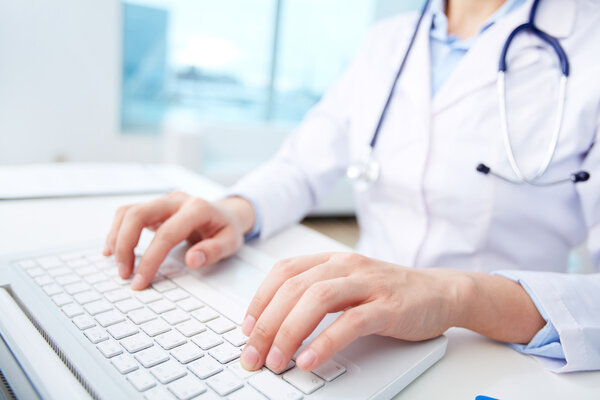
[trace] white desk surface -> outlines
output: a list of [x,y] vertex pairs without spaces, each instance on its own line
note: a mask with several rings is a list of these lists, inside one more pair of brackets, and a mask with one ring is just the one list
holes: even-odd
[[[558,375],[547,371],[531,357],[520,354],[505,345],[466,330],[454,328],[445,333],[449,339],[447,353],[440,361],[398,395],[396,399],[474,399],[478,394],[503,399],[600,399],[600,372],[575,373]],[[97,241],[102,244],[115,210],[119,205],[147,200],[152,196],[109,197],[8,201],[0,202],[0,255],[10,254]],[[347,248],[307,228],[297,225],[287,229],[270,239],[251,245],[276,259],[306,253],[342,250]],[[173,166],[161,166],[159,170],[162,175],[186,192],[209,199],[217,198],[221,192],[221,187],[201,177],[181,168]]]

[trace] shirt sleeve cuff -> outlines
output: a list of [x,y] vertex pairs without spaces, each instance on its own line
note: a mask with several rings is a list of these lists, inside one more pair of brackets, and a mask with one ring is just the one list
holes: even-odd
[[223,197],[240,197],[245,199],[250,202],[254,210],[255,216],[255,224],[249,232],[244,235],[244,240],[246,243],[253,240],[257,239],[260,237],[262,222],[262,216],[259,208],[256,201],[248,195],[232,192],[227,194]]
[[556,360],[562,363],[566,362],[563,348],[557,330],[549,319],[548,315],[541,305],[539,300],[528,285],[519,278],[506,271],[493,273],[499,275],[514,281],[520,284],[528,294],[541,315],[547,323],[531,340],[527,345],[510,343],[509,346],[522,353]]

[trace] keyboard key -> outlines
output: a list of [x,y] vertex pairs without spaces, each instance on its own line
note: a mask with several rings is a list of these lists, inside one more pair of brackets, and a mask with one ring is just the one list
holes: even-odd
[[206,331],[192,338],[192,341],[199,346],[204,350],[207,350],[224,342],[219,336],[210,331]]
[[117,272],[117,276],[113,278],[113,282],[120,286],[127,286],[131,284],[131,279],[124,279],[119,276]]
[[178,307],[187,312],[189,312],[200,308],[204,306],[200,301],[192,297],[191,297],[181,300],[176,303]]
[[271,372],[272,371],[265,370],[249,378],[248,383],[271,400],[277,399],[300,400],[304,396],[296,389]]
[[[45,274],[44,274],[34,278],[35,283],[39,286],[43,286],[49,284],[53,282],[53,280],[49,275]],[[62,285],[60,282],[58,283]]]
[[171,351],[171,355],[181,363],[186,364],[199,358],[203,356],[204,352],[196,345],[188,342],[180,346],[175,348]]
[[135,297],[140,301],[145,304],[147,304],[161,299],[162,295],[155,290],[150,288],[139,292],[135,294]]
[[122,354],[115,357],[111,358],[111,362],[116,369],[122,374],[126,374],[137,369],[138,369],[138,365],[133,358],[129,355],[125,354]]
[[147,400],[175,400],[175,397],[168,392],[167,389],[161,386],[157,386],[150,389],[144,393],[144,399]]
[[84,314],[76,317],[72,319],[72,321],[80,330],[84,330],[92,327],[96,325],[95,321],[90,317]]
[[214,376],[207,380],[207,384],[221,396],[225,396],[234,391],[243,387],[243,382],[236,376],[229,371],[226,370]]
[[206,322],[206,326],[215,332],[219,334],[222,334],[235,328],[236,326],[234,323],[223,317],[219,317],[219,318],[213,320],[207,323]]
[[209,356],[205,356],[194,362],[188,366],[188,369],[198,377],[201,379],[205,379],[223,370],[222,365],[211,357]]
[[145,368],[149,368],[169,360],[169,357],[167,353],[159,347],[153,346],[149,348],[141,351],[136,354],[135,357]]
[[234,392],[227,397],[228,400],[265,400],[265,397],[258,392],[250,386],[246,386],[241,389]]
[[101,272],[96,272],[96,273],[89,275],[84,278],[84,281],[91,285],[93,285],[97,283],[102,282],[107,280],[107,276],[103,273]]
[[131,373],[126,376],[127,380],[140,392],[147,390],[155,386],[156,384],[155,380],[144,370],[139,370]]
[[177,287],[172,281],[165,279],[166,280],[161,280],[157,282],[153,282],[152,287],[157,291],[161,293],[164,292],[177,288]]
[[57,284],[55,283],[51,283],[41,287],[48,296],[52,296],[63,292],[62,288]]
[[114,339],[119,340],[132,335],[139,332],[139,329],[129,321],[125,321],[119,323],[115,325],[110,326],[107,330],[108,332]]
[[58,268],[54,268],[47,270],[48,274],[52,277],[57,277],[63,275],[72,274],[72,272],[69,268],[65,267],[56,267]]
[[18,263],[18,264],[22,269],[26,269],[35,267],[37,265],[35,261],[33,260],[25,260]]
[[168,389],[180,400],[188,400],[193,398],[197,396],[206,391],[206,385],[202,381],[191,375],[189,375],[180,379],[179,379],[168,386]]
[[220,315],[214,310],[208,307],[203,307],[203,308],[193,311],[192,314],[193,317],[204,323],[216,318]]
[[254,371],[249,371],[242,367],[239,361],[237,361],[237,362],[229,364],[228,369],[232,371],[234,373],[239,377],[243,379],[245,379],[263,370],[263,369],[258,370]]
[[230,331],[224,334],[223,337],[224,339],[233,345],[237,347],[244,345],[247,341],[248,337],[243,334],[240,328],[236,328],[236,329]]
[[294,360],[290,360],[286,366],[282,370],[278,371],[271,370],[269,367],[269,370],[278,375],[280,375],[285,372],[294,367],[295,366],[295,362]]
[[27,270],[27,273],[32,277],[36,277],[41,276],[46,274],[46,271],[43,269],[39,267],[35,267]]
[[153,311],[158,314],[161,314],[174,309],[176,308],[175,304],[167,300],[163,299],[149,304],[148,307]]
[[87,283],[83,282],[77,282],[65,286],[64,289],[68,294],[72,295],[86,291],[90,290],[91,288]]
[[119,355],[123,353],[123,351],[120,345],[116,342],[112,340],[107,340],[98,344],[97,347],[103,355],[107,358],[111,358],[115,356]]
[[77,274],[78,274],[81,276],[85,276],[94,274],[98,272],[98,270],[95,266],[91,265],[89,265],[84,267],[78,268],[76,270]]
[[50,269],[58,267],[62,265],[63,265],[62,261],[58,258],[54,256],[48,256],[50,257],[45,257],[37,259],[37,263],[43,268],[46,269]]
[[206,329],[204,325],[198,321],[194,319],[190,319],[190,320],[180,324],[176,326],[177,330],[187,337],[191,337],[205,331]]
[[152,337],[153,337],[171,330],[171,328],[164,320],[160,319],[156,319],[143,324],[140,327],[145,333]]
[[84,267],[90,264],[87,261],[83,259],[78,259],[76,260],[68,261],[67,264],[68,265],[72,268],[76,269]]
[[188,314],[183,311],[179,309],[176,309],[169,311],[162,314],[162,318],[168,323],[171,325],[175,325],[188,320],[191,318]]
[[182,334],[175,330],[171,330],[156,337],[155,340],[158,344],[166,350],[170,350],[187,342],[187,340]]
[[209,354],[217,360],[223,364],[227,363],[236,359],[240,357],[241,349],[232,345],[228,343],[224,343],[220,345],[213,348],[209,350]]
[[346,368],[333,360],[329,360],[312,371],[312,372],[328,382],[330,382],[346,372]]
[[94,316],[101,313],[108,311],[112,309],[112,305],[104,300],[97,300],[99,301],[92,302],[85,305],[84,304],[84,308],[90,315]]
[[115,303],[115,307],[120,311],[125,314],[131,311],[142,308],[143,304],[137,300],[132,298],[124,300]]
[[284,374],[283,375],[283,379],[290,383],[294,386],[299,389],[306,394],[310,394],[324,385],[324,381],[322,379],[310,372],[304,371],[298,368],[294,368]]
[[127,299],[131,297],[131,291],[127,289],[122,288],[104,293],[104,295],[109,302],[114,303]]
[[103,293],[109,292],[119,288],[117,284],[112,281],[104,281],[94,285],[94,287],[98,292]]
[[173,302],[177,302],[178,301],[189,297],[191,295],[185,291],[179,288],[177,288],[172,290],[163,292],[164,297],[169,300]]
[[101,295],[96,292],[92,290],[84,292],[83,292],[76,294],[73,298],[76,302],[82,305],[101,299]]
[[89,339],[91,343],[96,344],[103,341],[108,340],[109,338],[105,331],[102,329],[97,327],[93,327],[84,331],[84,335]]
[[151,368],[150,371],[154,377],[155,377],[163,384],[167,384],[173,381],[186,375],[187,373],[186,369],[177,362],[173,360],[170,360]]
[[103,327],[107,327],[123,321],[125,320],[125,317],[120,313],[114,310],[109,311],[101,313],[95,316],[96,321]]
[[131,321],[138,325],[152,320],[156,318],[156,315],[151,311],[145,308],[140,309],[129,312],[128,316]]
[[55,281],[62,286],[63,286],[74,283],[80,280],[79,276],[72,274],[68,274],[70,275],[63,275],[56,278]]
[[94,252],[93,254],[88,254],[84,257],[88,260],[92,262],[96,262],[104,259],[105,257],[98,252]]
[[61,307],[72,302],[72,297],[65,293],[62,293],[51,297],[53,301],[57,306]]
[[68,318],[72,318],[78,315],[83,314],[83,309],[78,305],[73,303],[63,306],[62,309],[63,312]]
[[153,346],[153,341],[146,335],[142,333],[139,333],[128,337],[120,341],[120,344],[130,353],[135,353]]

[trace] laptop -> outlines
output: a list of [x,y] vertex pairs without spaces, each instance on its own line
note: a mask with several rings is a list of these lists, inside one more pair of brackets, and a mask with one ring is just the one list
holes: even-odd
[[[85,246],[19,255],[0,260],[0,373],[4,396],[28,399],[231,399],[390,399],[442,357],[446,348],[446,337],[415,343],[372,335],[360,338],[313,372],[302,371],[291,362],[283,372],[275,373],[265,368],[251,373],[240,366],[239,357],[246,340],[240,329],[246,307],[274,260],[257,250],[245,246],[237,254],[210,267],[192,271],[184,266],[185,245],[180,245],[171,251],[148,290],[137,292],[129,290],[129,282],[120,278],[113,259],[100,256],[100,246]],[[337,317],[330,313],[305,342],[303,347]],[[138,258],[144,250],[137,248]]]

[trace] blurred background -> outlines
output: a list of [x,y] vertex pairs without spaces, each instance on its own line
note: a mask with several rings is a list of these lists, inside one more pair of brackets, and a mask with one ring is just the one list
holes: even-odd
[[[66,161],[178,163],[227,185],[267,159],[345,68],[372,24],[379,19],[420,7],[421,0],[147,0],[132,1],[110,0],[1,0],[0,5],[0,164],[15,164]],[[348,188],[340,184],[319,211],[326,215],[351,215],[353,210]]]

